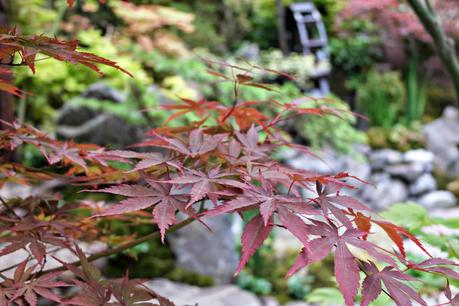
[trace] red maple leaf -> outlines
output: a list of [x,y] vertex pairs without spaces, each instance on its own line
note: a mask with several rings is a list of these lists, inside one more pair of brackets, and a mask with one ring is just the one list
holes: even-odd
[[201,118],[205,117],[208,112],[217,108],[218,103],[214,101],[206,101],[204,98],[198,101],[194,101],[190,99],[180,98],[183,103],[181,104],[164,105],[160,107],[167,110],[173,110],[178,111],[168,117],[167,121],[171,121],[184,115],[190,112],[197,115]]
[[420,263],[408,262],[406,264],[409,269],[432,273],[436,273],[452,278],[459,280],[459,273],[449,267],[459,267],[459,263],[451,260],[439,258],[430,258]]
[[65,41],[54,38],[47,37],[43,35],[29,36],[20,36],[15,29],[10,30],[4,28],[0,30],[0,45],[3,49],[0,55],[2,59],[6,56],[13,56],[18,52],[24,64],[28,65],[33,72],[35,72],[35,63],[37,54],[40,53],[58,60],[69,62],[74,64],[78,63],[88,67],[102,75],[96,64],[100,64],[113,67],[131,76],[129,72],[118,66],[116,62],[106,59],[90,53],[77,51],[78,41],[74,40],[69,41]]
[[[240,174],[232,173],[220,172],[220,167],[210,169],[207,173],[200,171],[192,170],[185,174],[164,182],[181,185],[192,185],[192,188],[190,192],[190,199],[188,206],[207,197],[210,199],[216,204],[218,195],[223,193],[221,186],[241,188],[245,187],[245,185],[229,177],[238,177]],[[232,194],[226,192],[227,196]]]
[[293,274],[301,268],[326,257],[331,251],[334,245],[336,247],[334,259],[334,269],[336,278],[340,289],[348,306],[353,305],[359,286],[360,277],[358,264],[348,247],[350,245],[365,250],[375,259],[395,265],[395,261],[389,256],[383,253],[373,244],[367,241],[360,239],[365,233],[355,229],[348,229],[340,236],[337,228],[331,225],[318,221],[313,221],[312,225],[308,226],[308,233],[321,237],[314,239],[309,242],[310,249],[314,252],[309,252],[304,248],[287,274],[288,277]]
[[10,283],[9,285],[15,288],[15,290],[9,294],[5,294],[3,298],[8,295],[9,302],[14,302],[24,306],[24,301],[28,305],[33,306],[37,306],[38,300],[38,295],[44,298],[58,303],[62,302],[59,296],[52,291],[53,288],[66,287],[69,285],[55,279],[61,274],[60,272],[54,273],[48,273],[40,277],[29,280],[30,275],[33,273],[37,266],[36,265],[26,268],[28,262],[28,258],[19,264],[14,273],[14,278],[5,280],[2,285],[8,285],[5,283]]
[[346,215],[344,211],[336,206],[337,205],[350,209],[357,210],[365,210],[367,211],[372,210],[356,199],[352,197],[348,196],[342,196],[338,194],[339,190],[343,187],[341,185],[330,183],[324,186],[318,182],[316,190],[318,194],[318,197],[312,200],[320,206],[323,212],[324,216],[327,216],[328,212],[330,212],[345,226],[349,229],[352,229],[353,227],[352,223]]
[[235,273],[239,273],[245,266],[249,259],[268,237],[273,227],[271,218],[266,226],[261,215],[257,215],[250,220],[247,224],[242,235],[242,253],[240,261]]
[[93,216],[97,217],[122,214],[146,209],[154,206],[152,213],[154,222],[157,223],[161,233],[161,239],[164,243],[165,234],[170,225],[174,224],[176,219],[175,214],[177,210],[181,211],[191,216],[195,215],[194,209],[190,207],[186,207],[189,199],[187,195],[176,193],[176,189],[174,185],[163,183],[158,183],[157,181],[146,178],[148,186],[140,185],[120,185],[98,190],[96,192],[105,192],[128,197],[117,204],[109,208],[104,211]]
[[378,269],[373,263],[364,263],[365,270],[368,274],[363,282],[362,293],[362,306],[367,306],[381,294],[382,290],[382,282],[384,285],[391,297],[399,306],[412,305],[412,300],[416,300],[420,305],[427,306],[426,302],[421,298],[417,292],[406,284],[404,283],[407,281],[417,280],[409,276],[392,267],[386,267],[380,271]]
[[147,144],[158,147],[166,148],[168,149],[193,158],[199,157],[209,153],[217,148],[220,142],[228,136],[226,134],[210,135],[204,134],[203,129],[199,128],[197,129],[193,129],[189,134],[188,144],[179,139],[175,138],[170,138],[162,136],[153,131],[153,134],[157,137],[157,141],[149,142]]
[[383,229],[391,239],[395,243],[399,249],[402,256],[406,258],[406,254],[404,248],[403,240],[403,236],[404,236],[411,240],[426,254],[431,257],[430,253],[426,250],[419,239],[415,236],[405,229],[401,227],[385,221],[371,220],[376,224],[383,228]]

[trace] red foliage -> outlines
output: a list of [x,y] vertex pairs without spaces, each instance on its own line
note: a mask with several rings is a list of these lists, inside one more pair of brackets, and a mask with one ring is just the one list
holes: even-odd
[[[340,14],[341,21],[337,23],[340,28],[340,22],[348,20],[367,18],[378,25],[378,29],[384,32],[387,40],[398,40],[402,38],[413,37],[424,42],[430,42],[431,38],[424,28],[418,18],[412,11],[406,2],[402,0],[349,0],[345,8]],[[435,0],[433,4],[435,11],[438,16],[448,35],[455,38],[459,37],[459,28],[457,24],[457,19],[459,12],[456,0]]]
[[[52,38],[41,35],[29,36],[21,36],[16,28],[10,29],[4,28],[0,28],[0,61],[3,65],[0,68],[0,74],[11,74],[9,67],[20,65],[27,65],[35,74],[35,65],[37,54],[41,54],[58,60],[68,62],[74,64],[81,64],[86,66],[100,74],[102,74],[97,66],[98,64],[110,66],[118,69],[130,75],[130,73],[118,66],[116,62],[106,59],[90,53],[77,51],[78,41],[74,40],[68,41],[63,41],[56,38]],[[17,96],[22,96],[24,92],[12,85],[6,80],[0,78],[0,90],[6,91]]]

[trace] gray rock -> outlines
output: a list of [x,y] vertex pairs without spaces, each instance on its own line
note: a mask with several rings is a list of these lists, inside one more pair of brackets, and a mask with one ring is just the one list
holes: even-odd
[[116,148],[125,147],[141,140],[144,134],[143,128],[129,124],[122,119],[112,114],[104,113],[99,112],[86,107],[79,107],[70,105],[66,105],[61,110],[58,118],[57,135],[60,139],[72,139],[78,142],[90,143],[107,146],[118,147]]
[[[5,200],[17,198],[19,198],[23,199],[28,197],[34,195],[34,191],[32,187],[30,186],[23,185],[9,182],[6,182],[0,189],[0,197]],[[3,204],[0,203],[0,207],[3,207]]]
[[313,305],[306,302],[300,301],[291,301],[293,302],[289,302],[283,306],[311,306]]
[[88,98],[92,98],[100,100],[106,100],[121,103],[125,102],[127,98],[127,94],[119,91],[108,85],[102,82],[98,82],[91,85],[87,90],[87,91],[82,94],[82,96]]
[[238,57],[242,57],[249,61],[259,61],[261,57],[260,49],[259,45],[255,43],[245,42],[244,42],[240,48],[235,52]]
[[263,306],[279,306],[281,305],[274,297],[270,296],[261,296],[260,299]]
[[189,299],[192,297],[196,297],[201,291],[200,287],[175,282],[165,279],[157,279],[144,283],[147,287],[153,290],[158,294],[164,297],[169,299],[177,305],[182,305],[187,304],[189,305],[193,302]]
[[261,302],[256,295],[248,291],[240,289],[240,288],[234,285],[224,285],[210,288],[202,290],[202,295],[200,295],[200,299],[197,301],[198,305],[204,306],[207,305],[211,306],[216,305],[213,301],[217,301],[221,302],[225,306],[238,306],[242,305],[253,306],[262,306]]
[[[369,163],[365,160],[359,160],[350,156],[344,156],[340,158],[343,160],[343,166],[339,171],[347,172],[351,175],[355,176],[360,179],[367,182],[371,175],[371,168]],[[353,179],[348,181],[351,185],[357,188],[361,188],[366,184],[357,180]]]
[[453,193],[449,191],[432,191],[419,198],[418,202],[422,205],[428,209],[450,208],[455,206],[457,202],[457,200]]
[[456,108],[450,106],[445,108],[442,117],[426,125],[423,130],[426,142],[427,149],[433,152],[435,156],[435,163],[438,168],[444,172],[452,176],[456,176],[459,175],[459,112],[457,108]]
[[165,105],[176,104],[176,101],[173,100],[164,95],[161,91],[160,87],[158,85],[152,84],[154,85],[150,85],[147,89],[147,93],[152,95],[155,96],[157,101],[158,101],[159,105]]
[[279,159],[279,160],[284,162],[288,162],[291,160],[292,160],[300,154],[297,153],[299,153],[298,151],[292,148],[286,148],[282,150],[275,156]]
[[324,156],[320,155],[322,160],[306,154],[303,154],[289,161],[288,164],[293,168],[312,172],[326,175],[327,174],[332,174],[338,172],[343,166],[341,161],[334,158],[328,158]]
[[227,285],[204,288],[173,282],[165,279],[158,279],[146,283],[147,286],[163,296],[168,298],[177,305],[193,305],[197,304],[200,306],[262,306],[261,302],[254,294],[239,288],[233,285]]
[[409,187],[409,191],[410,195],[420,195],[420,194],[435,190],[437,187],[436,181],[432,175],[428,173],[425,173],[418,177]]
[[377,210],[381,210],[393,204],[405,201],[408,197],[408,190],[406,186],[401,180],[392,179],[388,174],[384,173],[382,174],[376,174],[371,177],[369,181],[372,185],[366,185],[361,195],[362,199],[372,207]]
[[419,163],[431,167],[431,165],[433,165],[435,157],[433,153],[427,150],[421,149],[417,149],[415,150],[411,150],[404,153],[403,158],[404,162],[407,163]]
[[294,155],[292,151],[285,151],[288,153],[280,154],[281,156],[291,167],[316,173],[327,175],[335,174],[339,172],[345,171],[362,179],[368,178],[371,170],[368,164],[365,160],[359,160],[351,156],[337,153],[330,149],[326,149],[317,153],[317,158],[311,155],[305,154]]
[[238,254],[236,250],[236,239],[234,234],[231,230],[232,225],[231,216],[219,216],[211,218],[205,218],[201,219],[213,230],[211,232],[199,222],[195,222],[176,232],[168,236],[168,240],[177,258],[177,265],[185,269],[213,277],[216,284],[227,284],[231,281],[239,260]]
[[403,161],[403,156],[401,152],[395,150],[387,149],[383,149],[381,150],[377,150],[370,152],[369,157],[369,161],[372,169],[377,170],[381,170],[385,167],[389,165],[392,165],[400,163]]
[[430,172],[433,170],[431,165],[424,164],[420,163],[411,163],[409,164],[399,164],[387,166],[385,169],[387,173],[396,178],[399,178],[411,182],[415,180],[424,173]]
[[301,242],[294,236],[289,232],[282,228],[274,228],[273,231],[274,234],[273,249],[276,250],[276,255],[280,258],[289,254],[295,253],[298,250],[302,248]]
[[79,126],[83,124],[90,119],[96,117],[101,113],[96,110],[92,109],[88,107],[82,107],[74,106],[69,104],[65,104],[63,108],[61,108],[59,112],[57,121],[57,125],[73,126],[74,127]]

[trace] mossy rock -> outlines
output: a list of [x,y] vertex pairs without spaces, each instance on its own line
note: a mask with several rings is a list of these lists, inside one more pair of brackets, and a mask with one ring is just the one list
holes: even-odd
[[454,193],[457,198],[459,197],[459,179],[457,179],[450,182],[446,185],[446,189]]
[[[106,266],[103,271],[105,276],[113,278],[118,278],[124,276],[127,270],[129,272],[129,276],[133,278],[149,279],[158,278],[167,278],[174,281],[202,287],[214,285],[214,281],[212,277],[200,274],[176,267],[176,259],[172,251],[169,246],[162,243],[159,238],[154,240],[141,244],[122,253],[110,257]],[[117,224],[113,226],[113,232],[117,234],[129,234],[132,230],[121,224]],[[139,226],[134,229],[141,235],[145,234],[152,230],[150,226]]]
[[369,144],[372,148],[377,149],[387,148],[391,145],[389,143],[387,134],[385,129],[374,127],[376,128],[371,128],[367,130],[367,135]]
[[166,274],[166,277],[171,280],[182,283],[185,283],[201,287],[208,287],[214,285],[214,281],[212,277],[210,276],[204,275],[189,271],[186,270],[181,268],[175,267],[172,271]]

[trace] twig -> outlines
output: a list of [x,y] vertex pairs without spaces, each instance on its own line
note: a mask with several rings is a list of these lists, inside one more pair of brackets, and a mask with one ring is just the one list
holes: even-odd
[[[101,258],[107,257],[111,255],[116,254],[133,247],[142,243],[156,238],[160,236],[160,231],[156,231],[131,241],[125,243],[113,248],[101,251],[90,256],[87,259],[88,262],[91,262]],[[174,232],[184,227],[189,224],[195,220],[194,218],[189,218],[171,227],[167,230],[168,234]],[[44,273],[49,273],[68,270],[65,266],[60,266],[55,268],[47,270],[36,274],[39,276]],[[81,261],[79,260],[69,264],[77,267],[81,265]]]
[[21,219],[16,213],[7,203],[1,196],[0,199],[0,200],[7,210],[8,211],[14,215],[17,219]]
[[233,72],[233,77],[234,83],[233,90],[234,98],[231,109],[228,112],[223,118],[220,123],[224,123],[234,111],[238,103],[239,93],[239,84],[237,80],[234,75],[234,69]]

